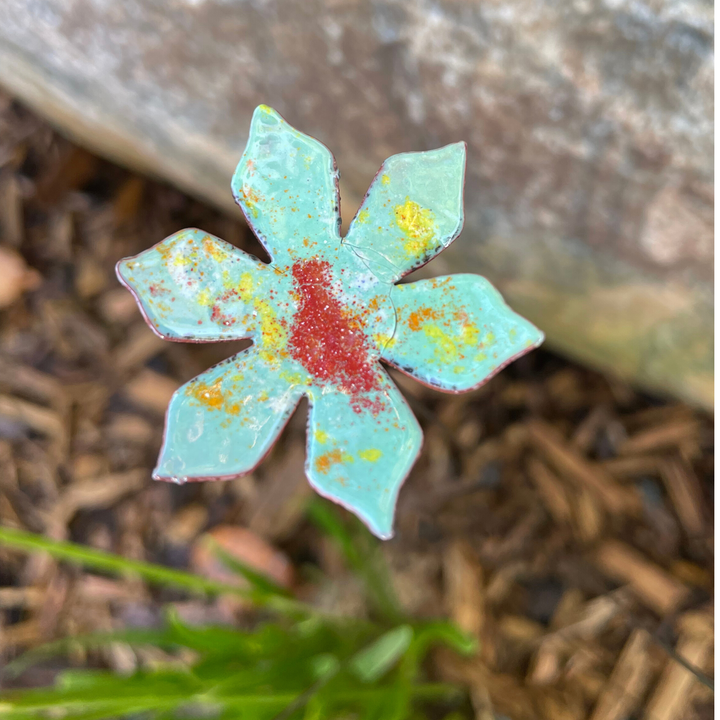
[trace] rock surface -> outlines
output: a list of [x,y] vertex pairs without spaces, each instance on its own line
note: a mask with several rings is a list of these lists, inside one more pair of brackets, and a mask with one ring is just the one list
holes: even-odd
[[469,142],[465,231],[451,248],[429,266],[429,274],[466,270],[489,276],[514,308],[543,329],[553,347],[634,381],[708,407],[712,406],[713,72],[712,3],[693,0],[671,3],[654,0],[561,0],[557,2],[442,0],[142,0],[5,0],[0,6],[0,83],[84,144],[122,163],[159,175],[221,206],[234,209],[228,180],[243,149],[253,108],[262,101],[276,108],[295,126],[325,142],[335,153],[342,175],[346,224],[382,160],[396,152],[427,149],[463,139]]

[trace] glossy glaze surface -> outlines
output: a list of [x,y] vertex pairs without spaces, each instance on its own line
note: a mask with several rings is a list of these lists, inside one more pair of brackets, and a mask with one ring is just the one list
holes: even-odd
[[150,327],[167,340],[203,342],[252,337],[253,346],[193,379],[176,392],[168,408],[164,441],[154,478],[177,482],[232,478],[252,470],[270,449],[302,396],[310,398],[306,475],[317,491],[355,512],[381,539],[391,537],[397,494],[420,450],[423,434],[412,412],[380,364],[381,359],[439,390],[458,392],[480,385],[507,363],[542,342],[542,332],[510,310],[485,278],[459,275],[396,286],[395,282],[439,253],[461,230],[465,147],[461,142],[433,151],[392,156],[383,164],[345,238],[341,238],[337,173],[333,157],[324,145],[292,128],[274,110],[262,105],[255,111],[247,147],[232,180],[233,193],[252,228],[273,258],[268,265],[216,237],[196,229],[183,230],[137,256],[118,263],[118,278],[133,292]]

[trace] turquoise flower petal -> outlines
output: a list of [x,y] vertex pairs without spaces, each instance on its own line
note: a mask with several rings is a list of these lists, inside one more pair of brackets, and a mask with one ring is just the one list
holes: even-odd
[[359,516],[378,537],[385,539],[392,537],[393,517],[399,489],[417,457],[422,443],[421,429],[407,403],[383,370],[378,367],[377,388],[369,392],[348,394],[336,392],[326,393],[311,390],[309,395],[311,404],[308,431],[306,474],[314,488],[321,494],[341,504]]
[[164,339],[202,342],[248,337],[256,329],[255,305],[248,293],[238,293],[243,284],[256,286],[260,281],[260,273],[267,267],[257,259],[212,235],[197,229],[186,229],[171,236],[137,256],[121,260],[117,266],[118,277],[133,293],[150,327]]
[[499,293],[485,278],[476,275],[458,274],[394,286],[391,296],[396,308],[397,323],[393,340],[385,345],[382,355],[384,360],[424,383],[440,390],[455,392],[465,391],[481,385],[508,363],[543,343],[543,333],[508,307]]
[[413,270],[425,264],[446,247],[459,235],[463,224],[463,190],[466,150],[465,143],[460,142],[433,151],[398,154],[387,159],[378,172],[343,242],[353,248],[379,278],[388,282],[395,282]]
[[341,243],[339,234],[340,220],[338,174],[333,156],[322,143],[294,129],[276,111],[262,104],[255,110],[245,151],[237,167],[231,183],[234,197],[243,210],[248,222],[277,265],[284,266],[297,259],[314,256],[326,248],[334,249]]
[[194,229],[181,231],[140,255],[117,263],[118,278],[133,292],[151,328],[166,339],[195,342],[252,337],[253,346],[182,386],[173,396],[166,416],[165,437],[154,477],[173,481],[229,479],[252,470],[270,449],[303,394],[310,400],[306,475],[317,491],[354,511],[380,538],[390,538],[399,488],[419,453],[423,433],[407,404],[379,364],[382,359],[434,387],[451,392],[470,389],[482,383],[503,366],[542,341],[542,333],[510,310],[485,278],[462,274],[395,287],[394,283],[436,255],[459,234],[463,221],[464,142],[427,152],[396,155],[384,162],[344,240],[340,238],[338,175],[332,155],[323,144],[294,129],[272,109],[261,105],[254,113],[247,146],[232,180],[232,189],[250,224],[274,260],[267,265],[213,236]]
[[251,348],[212,368],[179,388],[173,396],[167,413],[164,443],[153,476],[158,479],[182,482],[192,480],[229,479],[251,471],[270,450],[302,396],[301,386],[280,376],[272,365],[262,358],[260,349]]

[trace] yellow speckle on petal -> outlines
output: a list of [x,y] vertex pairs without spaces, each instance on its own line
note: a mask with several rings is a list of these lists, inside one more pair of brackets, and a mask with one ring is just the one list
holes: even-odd
[[243,302],[248,303],[252,300],[253,282],[253,277],[250,272],[246,272],[241,275],[237,288],[238,293]]
[[328,434],[321,429],[315,430],[314,436],[318,443],[323,444],[327,442],[328,438]]
[[374,448],[368,448],[370,449],[358,451],[358,455],[360,458],[369,462],[375,462],[382,456],[382,452],[378,449]]
[[397,344],[397,340],[394,336],[383,333],[377,333],[372,336],[376,346],[385,349],[389,349],[393,347]]
[[433,247],[436,236],[436,225],[432,211],[407,198],[405,202],[394,207],[395,222],[404,234],[404,249],[409,257],[420,257]]
[[468,346],[476,346],[479,342],[479,330],[474,324],[466,324],[462,326],[461,337],[463,343]]
[[206,287],[198,294],[197,301],[199,305],[206,306],[211,306],[213,303],[212,294],[210,288]]
[[356,221],[358,224],[362,224],[366,223],[369,219],[370,215],[369,211],[366,209],[362,209],[358,214]]
[[262,345],[259,355],[268,362],[274,363],[280,357],[286,357],[287,332],[277,316],[276,312],[266,300],[255,297],[253,276],[247,272],[241,275],[237,288],[238,294],[243,301],[254,306],[259,318],[260,326],[260,334]]
[[280,378],[292,385],[303,385],[307,383],[307,377],[299,372],[292,372],[285,370],[280,373]]
[[210,258],[220,263],[221,263],[229,259],[230,255],[222,246],[215,242],[213,240],[209,235],[204,235],[202,242],[202,247],[206,257]]
[[264,201],[263,196],[259,195],[253,188],[244,183],[241,192],[243,199],[248,210],[252,213],[253,217],[257,218],[259,214],[257,204]]
[[390,178],[387,174],[383,174],[381,178],[381,185],[386,186],[390,184]]
[[434,353],[437,360],[445,362],[452,362],[458,358],[459,352],[457,346],[452,337],[435,324],[428,323],[423,326],[423,333],[430,339],[434,349]]

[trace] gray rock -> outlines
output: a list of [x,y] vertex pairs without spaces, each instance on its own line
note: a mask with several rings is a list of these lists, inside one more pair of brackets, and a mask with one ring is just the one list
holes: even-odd
[[276,108],[295,126],[325,142],[334,151],[343,175],[342,190],[347,222],[384,157],[399,151],[430,149],[462,138],[469,143],[465,230],[458,241],[429,267],[430,274],[462,269],[488,275],[515,308],[545,330],[551,346],[624,377],[710,408],[712,402],[712,116],[713,64],[712,3],[699,0],[558,0],[552,3],[523,0],[3,0],[0,4],[0,83],[84,144],[124,164],[159,175],[223,207],[234,208],[228,181],[244,146],[252,109],[262,101]]

